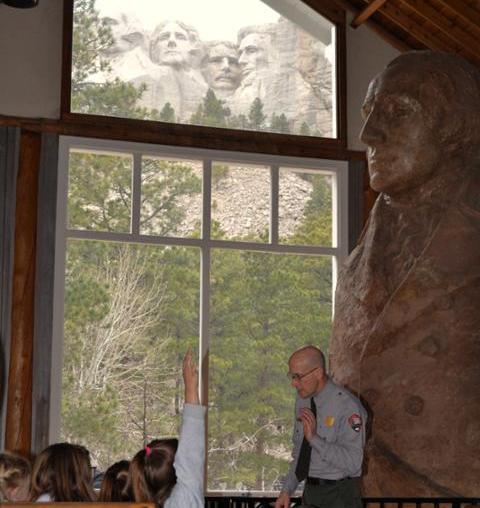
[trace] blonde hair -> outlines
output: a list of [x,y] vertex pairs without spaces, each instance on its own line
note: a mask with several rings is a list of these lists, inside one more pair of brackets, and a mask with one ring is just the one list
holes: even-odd
[[96,500],[92,485],[92,480],[89,451],[84,447],[79,445],[67,443],[58,443],[49,446],[38,455],[34,464],[32,476],[32,483],[31,500],[35,501],[41,494],[48,493],[54,502],[87,502]]
[[[30,461],[22,456],[15,453],[5,452],[0,454],[0,500],[9,501],[28,501],[30,488],[31,466]],[[11,494],[14,489],[18,489],[14,496]]]

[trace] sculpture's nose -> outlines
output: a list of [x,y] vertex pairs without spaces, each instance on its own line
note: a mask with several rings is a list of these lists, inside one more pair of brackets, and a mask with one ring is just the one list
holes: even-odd
[[365,120],[361,131],[359,137],[360,141],[369,146],[378,142],[385,142],[385,135],[381,120],[373,109],[368,115]]

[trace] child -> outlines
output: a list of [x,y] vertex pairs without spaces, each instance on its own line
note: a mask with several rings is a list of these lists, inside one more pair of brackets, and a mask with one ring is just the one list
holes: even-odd
[[156,440],[152,442],[136,454],[131,463],[129,473],[129,481],[134,497],[135,502],[155,502],[159,507],[168,508],[203,508],[205,503],[203,490],[205,450],[205,407],[199,405],[198,388],[198,373],[190,348],[186,353],[183,363],[183,376],[185,387],[185,401],[183,415],[183,421],[177,448],[177,440],[173,439]]
[[127,487],[128,473],[130,463],[126,460],[122,460],[115,463],[108,468],[104,474],[98,499],[99,502],[122,502],[133,501],[133,496]]
[[24,501],[28,501],[30,489],[31,465],[27,459],[17,454],[6,452],[0,454],[0,501],[20,502]]
[[87,502],[97,500],[91,485],[91,472],[89,452],[84,446],[67,443],[58,443],[49,446],[38,455],[33,466],[31,500],[38,502]]

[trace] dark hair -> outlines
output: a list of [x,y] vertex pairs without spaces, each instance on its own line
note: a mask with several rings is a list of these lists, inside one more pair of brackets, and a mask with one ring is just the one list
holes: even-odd
[[38,455],[34,464],[32,476],[32,487],[31,498],[34,502],[41,494],[48,493],[54,502],[82,502],[95,501],[96,497],[91,484],[91,475],[90,458],[88,450],[84,446],[68,443],[58,443],[49,446]]
[[127,487],[128,475],[130,462],[127,460],[122,460],[115,463],[108,468],[104,474],[98,499],[99,502],[118,502],[133,501],[133,495]]
[[130,464],[128,488],[132,491],[135,502],[155,502],[157,506],[162,507],[169,496],[176,482],[176,476],[173,464],[176,451],[178,447],[178,440],[174,438],[160,439],[152,441],[135,455]]
[[[0,454],[0,500],[15,501],[24,501],[28,499],[30,487],[31,465],[30,461],[22,456],[15,453],[5,452]],[[11,489],[20,489],[22,499],[11,497]]]

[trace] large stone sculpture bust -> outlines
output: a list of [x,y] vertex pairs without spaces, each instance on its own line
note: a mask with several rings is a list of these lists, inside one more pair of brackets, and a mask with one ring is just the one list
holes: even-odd
[[351,254],[339,277],[330,360],[334,377],[360,394],[372,412],[372,425],[367,457],[367,472],[364,478],[364,490],[367,495],[454,495],[477,496],[480,489],[480,72],[455,55],[432,52],[411,52],[396,58],[370,85],[363,108],[364,122],[361,138],[366,145],[371,186],[380,193],[358,246]]

